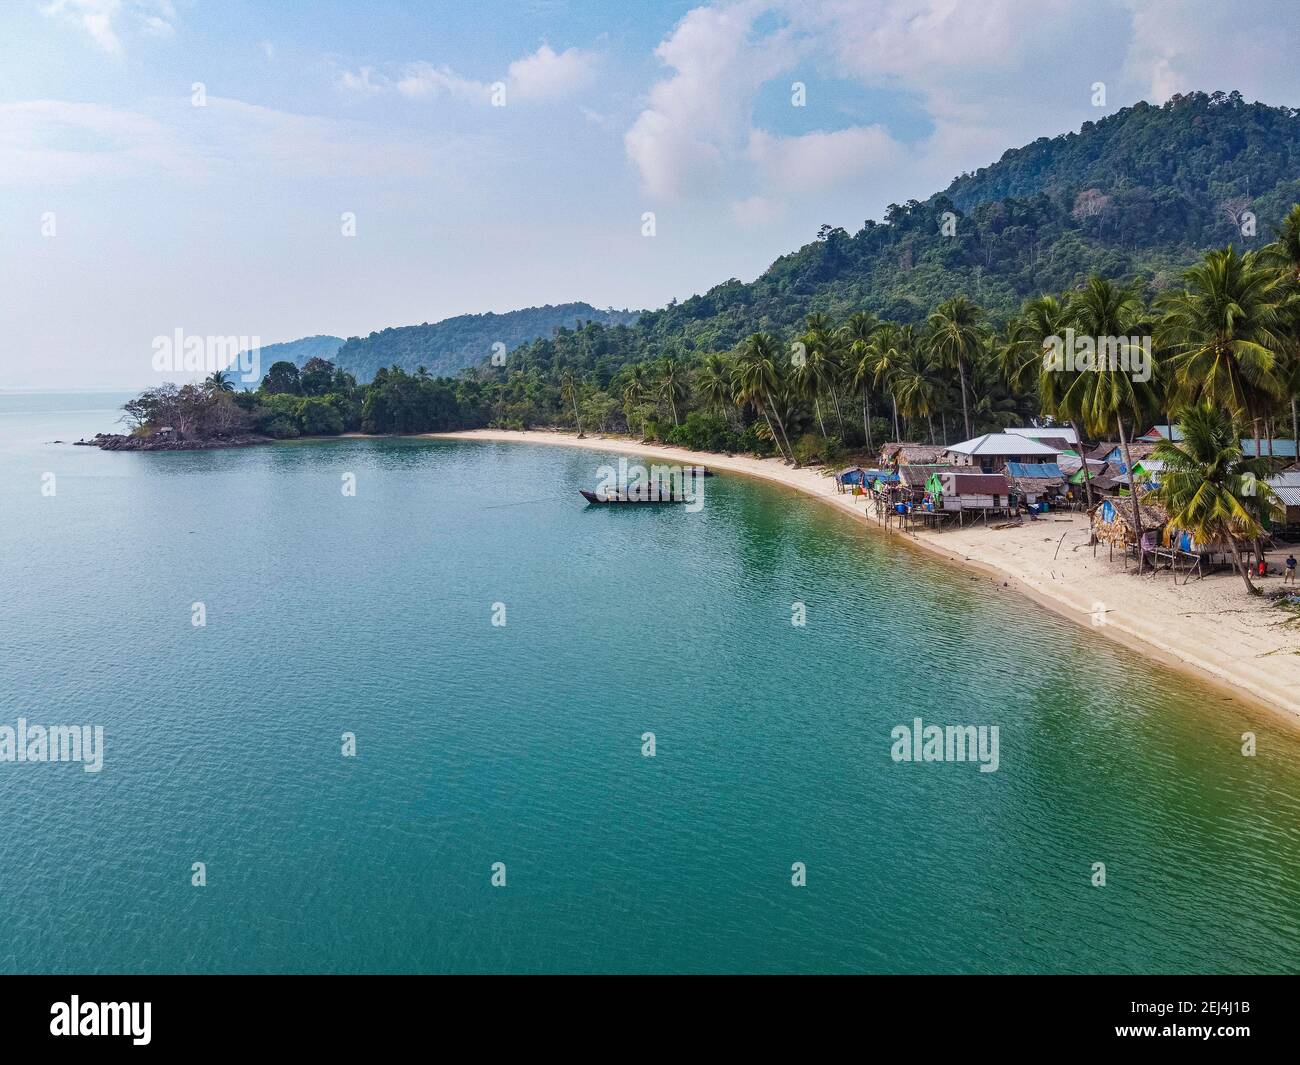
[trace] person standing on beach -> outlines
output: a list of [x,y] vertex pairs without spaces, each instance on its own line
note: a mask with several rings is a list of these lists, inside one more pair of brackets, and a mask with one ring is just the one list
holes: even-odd
[[1294,554],[1290,554],[1285,561],[1285,572],[1283,580],[1284,585],[1288,583],[1295,584],[1296,578],[1297,559]]

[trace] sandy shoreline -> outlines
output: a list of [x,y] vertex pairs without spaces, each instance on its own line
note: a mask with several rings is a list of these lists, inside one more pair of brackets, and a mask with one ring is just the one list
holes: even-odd
[[[686,451],[680,448],[642,444],[628,439],[543,431],[475,430],[428,435],[433,438],[557,445],[618,454],[637,455],[757,477],[815,497],[863,521],[879,533],[974,570],[1024,594],[1057,613],[1140,654],[1180,669],[1234,698],[1284,714],[1300,723],[1300,628],[1282,625],[1283,613],[1247,595],[1238,575],[1225,573],[1176,587],[1169,575],[1135,577],[1117,560],[1108,563],[1105,547],[1088,548],[1087,518],[1078,514],[1051,514],[1015,529],[995,530],[984,525],[940,532],[887,533],[861,499],[837,492],[834,480],[821,468],[795,470],[775,460]],[[1280,577],[1265,579],[1264,588],[1277,587]]]

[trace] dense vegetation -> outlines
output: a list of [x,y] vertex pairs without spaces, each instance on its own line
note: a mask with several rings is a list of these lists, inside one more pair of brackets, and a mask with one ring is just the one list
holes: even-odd
[[[627,325],[636,322],[639,312],[613,309],[599,310],[583,302],[529,308],[498,314],[459,315],[436,323],[388,328],[363,338],[352,337],[327,356],[361,382],[370,382],[379,370],[396,366],[411,374],[422,367],[434,376],[452,377],[463,369],[490,360],[495,350],[503,355],[522,344],[550,335],[559,327],[574,327],[583,322],[591,321],[610,326]],[[295,360],[301,367],[306,360]]]

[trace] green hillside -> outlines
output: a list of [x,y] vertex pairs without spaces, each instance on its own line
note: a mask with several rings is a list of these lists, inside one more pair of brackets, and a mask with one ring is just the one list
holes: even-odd
[[[1160,107],[1139,103],[1071,133],[1009,151],[998,162],[960,178],[930,199],[889,206],[883,222],[867,221],[856,234],[825,226],[815,241],[779,259],[753,283],[731,279],[698,296],[643,315],[618,348],[624,361],[655,357],[674,345],[689,351],[729,350],[757,329],[785,336],[811,312],[823,312],[838,321],[861,309],[901,323],[918,322],[945,298],[967,294],[997,319],[1006,318],[1029,296],[1075,289],[1088,274],[1140,281],[1147,291],[1170,287],[1203,250],[1233,242],[1243,249],[1267,244],[1289,205],[1300,199],[1300,110],[1245,102],[1237,93],[1196,93],[1174,98]],[[1257,216],[1255,238],[1244,236],[1232,217],[1248,209]],[[954,236],[941,233],[945,210],[956,215]],[[544,355],[544,342],[527,354]]]
[[351,337],[332,355],[326,356],[361,382],[369,382],[378,370],[396,365],[411,373],[423,366],[432,376],[453,376],[463,369],[490,359],[495,349],[504,353],[538,338],[550,337],[559,327],[573,328],[586,321],[609,325],[627,325],[636,322],[640,312],[614,309],[600,310],[583,302],[528,308],[499,314],[495,313],[456,316],[436,323],[388,328],[363,338]]

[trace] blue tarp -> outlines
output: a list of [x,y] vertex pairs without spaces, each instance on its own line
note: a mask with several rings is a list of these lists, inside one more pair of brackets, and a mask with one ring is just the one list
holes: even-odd
[[877,481],[896,482],[900,479],[896,473],[874,469],[866,470],[856,468],[843,471],[837,476],[840,484],[848,486],[873,484]]

